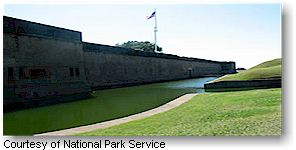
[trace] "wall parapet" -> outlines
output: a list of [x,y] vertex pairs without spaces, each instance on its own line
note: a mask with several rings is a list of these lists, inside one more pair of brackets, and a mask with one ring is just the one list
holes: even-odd
[[31,36],[44,38],[48,38],[58,40],[70,41],[75,42],[82,42],[82,36],[81,32],[52,26],[33,22],[28,21],[14,18],[5,16],[3,16],[3,32],[6,33],[14,34],[20,36],[24,35],[27,36]]
[[204,59],[187,57],[183,57],[176,55],[160,53],[150,52],[146,52],[132,49],[119,47],[93,43],[83,42],[83,51],[88,52],[107,53],[113,54],[130,55],[134,56],[151,57],[155,57],[169,59],[173,59],[189,61],[203,62],[210,63],[229,63],[231,64],[235,62],[229,61],[230,62],[222,61],[218,61],[208,60]]

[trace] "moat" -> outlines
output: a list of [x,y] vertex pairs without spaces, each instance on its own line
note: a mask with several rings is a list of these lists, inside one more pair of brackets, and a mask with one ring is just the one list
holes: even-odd
[[4,135],[29,135],[51,131],[75,127],[85,125],[96,123],[119,118],[151,109],[164,104],[186,93],[204,93],[203,84],[209,81],[216,79],[216,77],[207,77],[205,78],[200,78],[184,80],[150,84],[130,87],[111,89],[94,91],[89,99],[76,101],[41,107],[17,111],[15,112],[4,113],[3,117]]

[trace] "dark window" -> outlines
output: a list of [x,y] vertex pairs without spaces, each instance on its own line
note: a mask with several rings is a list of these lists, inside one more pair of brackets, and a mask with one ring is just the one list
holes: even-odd
[[24,68],[21,68],[20,66],[19,71],[19,79],[24,79],[25,77],[25,75]]
[[30,69],[29,73],[31,78],[39,78],[47,76],[46,70],[44,69]]
[[87,79],[88,81],[89,72],[88,68],[85,68],[86,81]]
[[78,77],[80,75],[79,68],[75,68],[75,72]]
[[13,79],[13,67],[8,67],[8,79],[11,79],[9,80]]
[[72,68],[70,68],[70,76],[73,77],[74,75],[74,69]]

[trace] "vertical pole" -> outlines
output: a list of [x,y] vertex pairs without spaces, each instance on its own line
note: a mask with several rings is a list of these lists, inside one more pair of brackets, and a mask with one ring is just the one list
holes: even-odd
[[157,52],[157,39],[156,35],[157,29],[157,23],[156,12],[156,8],[155,10],[155,18],[154,16],[155,20],[154,35],[154,40],[155,48],[155,52]]

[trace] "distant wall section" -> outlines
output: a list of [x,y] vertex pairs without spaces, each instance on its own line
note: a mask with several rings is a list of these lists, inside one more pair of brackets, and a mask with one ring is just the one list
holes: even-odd
[[88,43],[83,42],[83,47],[85,64],[86,78],[90,85],[95,88],[100,88],[124,85],[133,84],[137,84],[155,82],[173,80],[207,76],[218,75],[226,73],[231,73],[235,71],[233,68],[233,63],[225,62],[219,62],[200,59],[181,57],[174,55],[155,53],[151,53],[140,51],[138,51],[117,47]]

